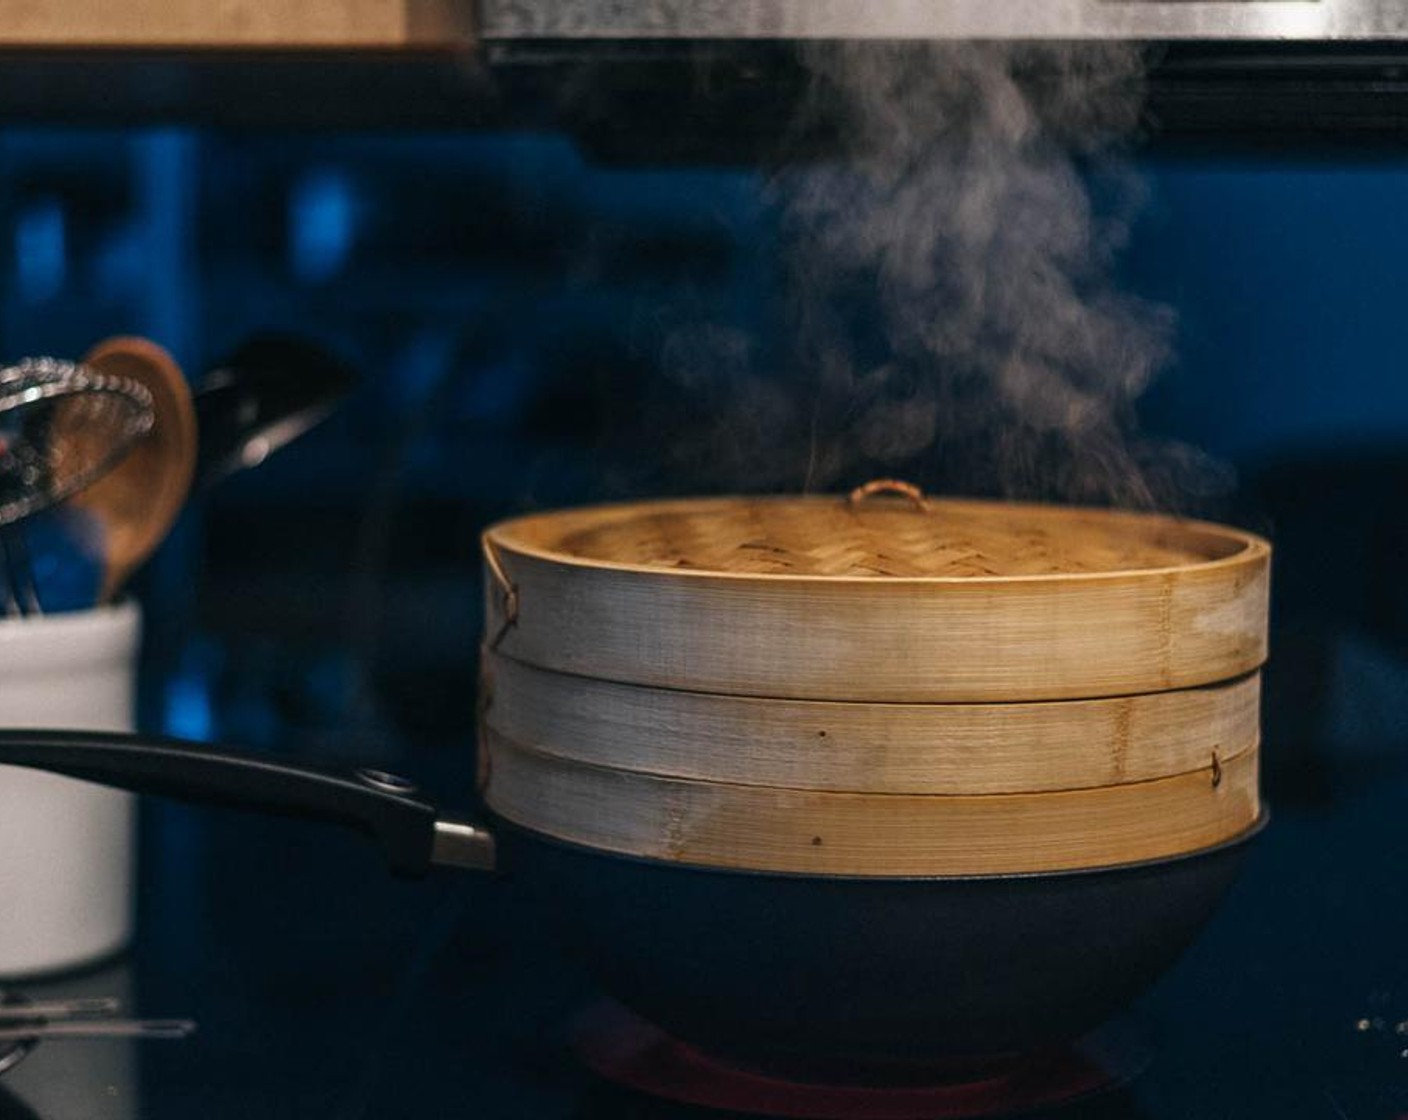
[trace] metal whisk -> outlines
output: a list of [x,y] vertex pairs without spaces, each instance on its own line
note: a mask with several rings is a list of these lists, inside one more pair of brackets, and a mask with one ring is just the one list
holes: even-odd
[[153,398],[147,388],[134,380],[105,374],[81,364],[52,358],[31,358],[0,369],[0,612],[6,615],[42,613],[21,522],[87,487],[113,467],[154,424]]

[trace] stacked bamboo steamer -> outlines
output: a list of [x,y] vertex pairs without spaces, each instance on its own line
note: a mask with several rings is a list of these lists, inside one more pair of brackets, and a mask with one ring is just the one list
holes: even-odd
[[1265,659],[1270,546],[1238,529],[1147,514],[997,502],[927,501],[908,485],[884,481],[843,497],[709,499],[638,503],[532,515],[499,524],[484,533],[487,615],[482,700],[481,792],[496,815],[538,833],[601,851],[712,868],[815,875],[944,876],[1038,873],[1106,867],[1185,854],[1235,839],[1258,820],[1259,668]]

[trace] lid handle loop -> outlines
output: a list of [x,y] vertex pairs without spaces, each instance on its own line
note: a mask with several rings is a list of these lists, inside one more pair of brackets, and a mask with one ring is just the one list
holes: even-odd
[[883,478],[873,480],[855,488],[850,493],[847,500],[852,505],[857,505],[869,497],[879,494],[897,494],[909,500],[919,512],[928,512],[929,507],[923,491],[916,485],[903,480]]

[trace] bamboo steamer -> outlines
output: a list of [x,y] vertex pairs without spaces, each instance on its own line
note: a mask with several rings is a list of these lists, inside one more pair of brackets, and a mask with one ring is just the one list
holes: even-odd
[[[1259,667],[1265,659],[1269,547],[1256,536],[1210,524],[1123,512],[990,502],[928,502],[904,484],[879,482],[846,498],[731,498],[618,505],[521,517],[486,531],[487,606],[481,783],[488,806],[507,821],[586,848],[693,866],[811,875],[890,877],[1045,873],[1112,866],[1179,855],[1231,840],[1254,826],[1260,810],[1257,788]],[[897,489],[904,499],[868,500],[875,491]]]
[[661,776],[743,785],[844,792],[968,795],[1084,789],[1140,782],[1206,769],[1215,755],[1234,758],[1258,740],[1260,674],[1212,686],[1115,698],[1019,703],[923,704],[781,700],[669,690],[597,680],[539,669],[485,650],[482,719],[502,738],[556,759]]
[[498,524],[484,533],[489,646],[517,662],[567,674],[664,689],[782,699],[890,703],[988,703],[1116,697],[1191,688],[1249,674],[1265,661],[1269,546],[1254,535],[1226,527],[1148,514],[1012,503],[868,497],[874,486],[847,498],[726,498],[635,503],[531,515]]
[[546,755],[487,730],[481,747],[487,760],[481,780],[487,805],[502,818],[563,841],[630,856],[705,867],[798,874],[897,877],[1042,873],[1112,866],[1179,855],[1227,841],[1253,827],[1259,812],[1256,745],[1190,773],[1136,783],[1060,792],[958,796],[842,793],[713,783],[601,767]]

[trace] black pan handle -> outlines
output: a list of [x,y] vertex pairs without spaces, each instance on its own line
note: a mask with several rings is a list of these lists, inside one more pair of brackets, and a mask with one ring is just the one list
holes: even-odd
[[166,796],[183,801],[339,824],[368,834],[379,844],[391,869],[401,875],[421,876],[433,865],[491,869],[494,861],[493,836],[474,823],[440,815],[434,805],[417,797],[413,782],[376,770],[343,771],[299,765],[202,744],[119,733],[54,730],[0,730],[0,764],[33,768],[143,794]]

